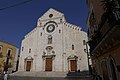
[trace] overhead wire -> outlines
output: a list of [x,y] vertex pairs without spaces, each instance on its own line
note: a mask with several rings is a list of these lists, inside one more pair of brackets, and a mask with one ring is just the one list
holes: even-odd
[[14,7],[25,4],[34,0],[28,0],[26,1],[25,1],[12,5],[6,7],[0,8],[0,11],[8,9]]

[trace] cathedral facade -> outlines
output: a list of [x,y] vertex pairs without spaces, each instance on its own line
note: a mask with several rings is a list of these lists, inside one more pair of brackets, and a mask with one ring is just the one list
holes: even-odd
[[32,31],[28,33],[22,41],[20,54],[19,71],[31,71],[29,72],[36,71],[42,71],[61,72],[65,72],[72,71],[70,72],[80,71],[84,71],[88,70],[88,67],[87,54],[85,51],[86,48],[85,41],[87,41],[87,34],[83,31],[82,31],[81,27],[76,26],[66,22],[66,20],[63,13],[57,11],[51,8],[43,15],[43,16],[38,19],[37,23],[37,27],[32,30]]

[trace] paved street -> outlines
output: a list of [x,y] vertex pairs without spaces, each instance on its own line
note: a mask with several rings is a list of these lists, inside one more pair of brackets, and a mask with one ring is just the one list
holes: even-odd
[[15,73],[14,73],[10,75],[10,79],[8,80],[91,80],[89,76],[81,76],[77,75],[76,77],[75,74],[73,78],[73,74],[71,75],[66,74],[68,75],[65,74],[67,73],[55,72],[57,73],[53,72],[46,72],[48,73],[44,72],[17,72]]
[[12,76],[12,78],[11,76],[9,80],[92,80],[90,78],[80,77],[73,77],[69,78],[59,77],[46,77],[48,78],[44,77],[27,77],[23,76],[25,77],[22,77],[18,76],[20,77],[16,76]]

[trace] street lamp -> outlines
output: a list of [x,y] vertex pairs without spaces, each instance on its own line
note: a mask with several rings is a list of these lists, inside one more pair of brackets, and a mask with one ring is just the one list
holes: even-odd
[[83,50],[87,53],[88,66],[89,72],[89,76],[90,74],[90,61],[89,63],[90,59],[89,51],[88,42],[85,42],[86,49]]

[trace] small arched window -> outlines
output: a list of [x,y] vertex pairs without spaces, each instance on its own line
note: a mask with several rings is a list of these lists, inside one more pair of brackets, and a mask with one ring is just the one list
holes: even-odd
[[48,44],[52,44],[52,36],[50,34],[48,37]]
[[40,23],[40,26],[42,26],[42,23]]
[[59,28],[59,33],[61,33],[61,30]]
[[86,45],[86,41],[84,39],[83,41],[83,45]]
[[60,23],[62,23],[62,19],[60,19]]
[[72,50],[74,50],[74,45],[72,43]]
[[42,31],[40,35],[42,36]]
[[29,49],[29,53],[31,53],[31,49]]

